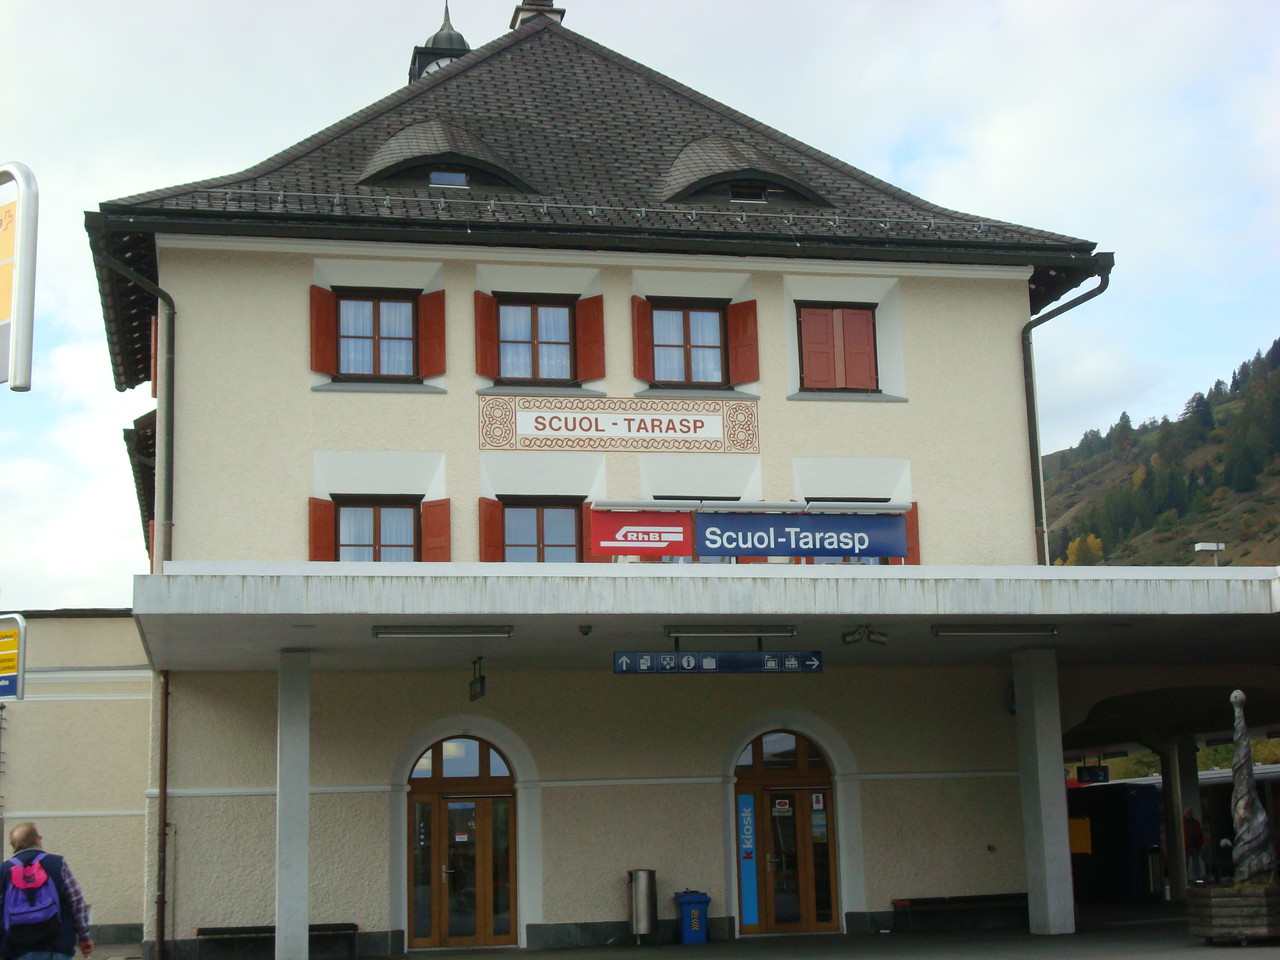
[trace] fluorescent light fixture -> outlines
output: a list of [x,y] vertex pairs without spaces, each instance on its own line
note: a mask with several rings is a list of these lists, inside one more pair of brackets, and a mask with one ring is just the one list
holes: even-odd
[[665,636],[676,638],[750,638],[773,637],[795,637],[795,629],[794,625],[712,625],[664,626]]
[[1026,636],[1031,637],[1045,637],[1056,636],[1058,632],[1056,626],[1052,624],[1020,623],[1001,623],[997,624],[935,624],[930,628],[934,637],[983,637],[987,636],[1004,637]]
[[406,625],[404,626],[373,626],[372,631],[374,639],[471,639],[510,638],[514,628],[510,625],[466,625],[446,626]]

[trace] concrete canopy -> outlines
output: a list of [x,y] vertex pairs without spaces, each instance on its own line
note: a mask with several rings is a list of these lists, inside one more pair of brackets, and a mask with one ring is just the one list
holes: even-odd
[[[1270,663],[1280,612],[1280,572],[1275,568],[1141,568],[741,566],[622,564],[395,564],[329,564],[169,562],[164,575],[135,578],[135,612],[152,665],[157,669],[275,671],[282,650],[309,648],[315,670],[457,669],[484,655],[486,670],[541,668],[611,670],[613,650],[669,650],[673,646],[663,627],[674,624],[794,625],[794,637],[763,641],[768,649],[823,650],[827,666],[867,664],[1005,664],[1018,649],[1053,648],[1061,665]],[[499,624],[514,628],[508,639],[374,639],[373,626]],[[683,649],[756,649],[754,637],[685,640]],[[886,636],[883,644],[844,637],[863,624]],[[938,635],[938,626],[960,628],[971,635]]]

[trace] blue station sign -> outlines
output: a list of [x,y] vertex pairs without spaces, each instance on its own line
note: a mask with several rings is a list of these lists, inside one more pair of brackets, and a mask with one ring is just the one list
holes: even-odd
[[698,556],[903,557],[907,554],[906,519],[902,514],[797,514],[699,513],[696,517],[695,543]]
[[750,673],[813,674],[822,672],[823,656],[822,651],[722,651],[682,652],[627,651],[614,653],[614,673],[627,675],[711,673],[730,674]]

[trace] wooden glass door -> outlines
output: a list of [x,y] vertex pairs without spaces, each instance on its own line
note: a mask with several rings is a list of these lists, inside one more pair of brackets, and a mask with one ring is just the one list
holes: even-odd
[[818,932],[839,929],[832,815],[832,790],[825,760],[815,746],[796,734],[780,731],[761,736],[745,751],[739,763],[736,804],[739,876],[739,923],[743,934]]
[[455,752],[475,746],[478,763],[459,768],[471,774],[477,766],[489,766],[487,775],[444,778],[433,774],[450,766],[440,750],[411,781],[409,804],[409,943],[412,948],[504,945],[516,943],[515,911],[514,793],[467,791],[467,786],[499,787],[503,778],[490,775],[507,769],[500,756],[478,740],[459,747],[457,741],[444,741]]

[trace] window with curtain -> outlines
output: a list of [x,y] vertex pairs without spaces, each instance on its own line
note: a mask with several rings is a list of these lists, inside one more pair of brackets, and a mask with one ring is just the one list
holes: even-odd
[[564,302],[517,302],[500,300],[498,305],[499,373],[501,379],[509,381],[552,381],[568,383],[574,381],[574,322],[572,305]]
[[413,377],[415,353],[415,298],[338,297],[338,371],[339,375],[382,377]]
[[503,509],[504,561],[511,562],[579,562],[582,558],[580,542],[581,526],[580,522],[581,506],[577,504],[553,503],[505,503]]
[[721,386],[726,384],[725,329],[724,311],[722,307],[687,303],[653,301],[653,336],[654,380],[660,383],[706,386]]
[[419,511],[417,505],[341,503],[337,507],[337,559],[341,561],[413,562],[416,558]]

